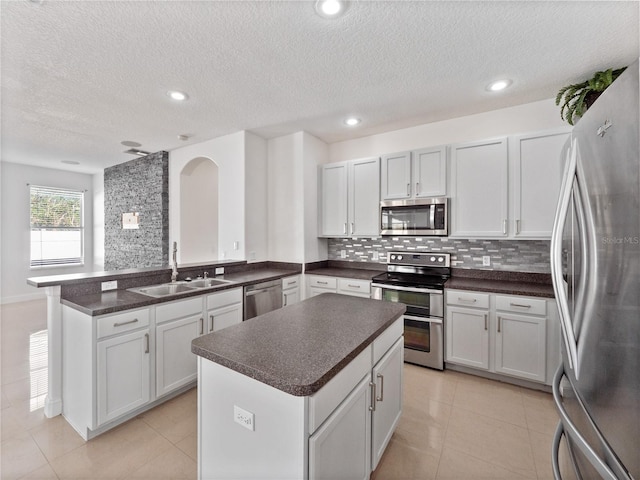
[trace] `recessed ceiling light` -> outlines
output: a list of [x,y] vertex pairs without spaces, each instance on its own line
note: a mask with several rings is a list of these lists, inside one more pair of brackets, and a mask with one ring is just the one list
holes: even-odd
[[179,101],[184,101],[188,99],[189,98],[187,94],[183,92],[179,91],[169,91],[168,90],[167,95],[174,100]]
[[325,18],[335,18],[341,15],[345,11],[346,7],[346,2],[341,0],[317,0],[315,5],[315,9],[318,14],[319,15]]
[[123,146],[134,147],[140,147],[141,145],[140,143],[133,141],[124,141],[120,142]]
[[512,82],[511,80],[507,79],[501,79],[503,80],[498,80],[491,83],[487,86],[487,90],[495,92],[503,90],[509,86]]
[[357,125],[361,123],[361,119],[359,118],[354,117],[350,117],[346,119],[345,119],[344,123],[348,126],[350,126],[352,127]]
[[63,160],[60,162],[65,164],[72,165],[79,165],[80,163],[81,162],[70,160]]

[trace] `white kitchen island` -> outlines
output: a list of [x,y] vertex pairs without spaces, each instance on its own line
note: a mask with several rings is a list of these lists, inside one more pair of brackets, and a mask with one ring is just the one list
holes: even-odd
[[376,466],[396,427],[402,411],[403,325],[404,305],[334,294],[324,294],[192,341],[192,351],[198,355],[198,478],[203,480],[218,479],[367,479]]

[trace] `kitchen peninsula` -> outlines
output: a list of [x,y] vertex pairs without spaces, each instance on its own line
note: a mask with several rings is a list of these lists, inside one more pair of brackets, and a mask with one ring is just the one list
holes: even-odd
[[198,357],[198,475],[199,479],[246,478],[285,478],[298,479],[331,478],[353,478],[368,479],[380,459],[399,420],[402,408],[403,323],[404,305],[400,304],[327,293],[193,340],[191,349]]

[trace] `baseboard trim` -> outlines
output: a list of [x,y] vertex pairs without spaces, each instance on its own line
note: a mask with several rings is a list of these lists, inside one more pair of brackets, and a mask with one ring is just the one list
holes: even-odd
[[24,302],[36,300],[46,300],[46,295],[44,291],[35,293],[19,295],[7,297],[0,297],[0,305]]

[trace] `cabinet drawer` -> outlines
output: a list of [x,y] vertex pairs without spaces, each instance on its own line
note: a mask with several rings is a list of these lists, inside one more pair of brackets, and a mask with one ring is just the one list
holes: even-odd
[[366,375],[370,373],[372,366],[372,346],[370,345],[363,351],[317,392],[309,398],[309,434],[311,434],[320,426],[348,395],[361,380]]
[[207,298],[207,309],[218,308],[229,305],[242,302],[242,288],[238,288],[236,289],[232,289],[209,295]]
[[338,290],[343,291],[358,293],[366,294],[370,296],[371,282],[366,280],[359,280],[343,278],[338,278]]
[[300,283],[298,274],[297,276],[287,277],[282,279],[282,289],[284,290],[299,287],[299,283]]
[[373,358],[372,363],[375,365],[397,341],[397,340],[403,336],[404,328],[404,317],[397,320],[389,327],[377,338],[373,341]]
[[507,311],[512,312],[533,314],[534,315],[546,315],[546,301],[541,299],[535,299],[528,297],[506,296],[496,296],[496,310]]
[[128,311],[118,314],[97,318],[97,338],[102,338],[108,336],[125,332],[147,326],[149,325],[149,308],[144,309]]
[[337,289],[337,279],[334,277],[330,277],[310,275],[309,278],[309,286],[314,287],[329,289]]
[[456,305],[477,308],[489,308],[489,294],[480,293],[468,291],[448,290],[446,292],[447,305]]
[[156,323],[161,323],[170,320],[172,320],[202,313],[203,308],[202,297],[197,297],[160,305],[156,309]]

